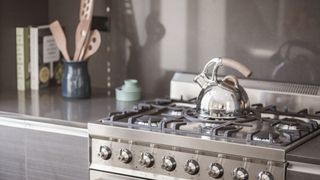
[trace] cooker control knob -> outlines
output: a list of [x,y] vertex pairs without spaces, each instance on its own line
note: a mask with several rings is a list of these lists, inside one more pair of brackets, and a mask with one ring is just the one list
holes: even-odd
[[170,156],[164,156],[162,159],[162,163],[161,168],[167,171],[173,171],[176,167],[176,162],[174,158]]
[[234,180],[247,180],[249,179],[249,175],[246,169],[242,168],[243,167],[239,167],[235,169],[234,169],[232,173],[232,176]]
[[192,175],[194,175],[198,173],[200,168],[199,163],[196,161],[192,159],[191,159],[187,161],[184,167],[184,171],[189,174]]
[[149,153],[141,153],[141,157],[139,161],[140,165],[148,168],[153,166],[155,160],[154,159],[153,155],[152,155]]
[[121,162],[126,163],[127,163],[131,162],[132,158],[132,153],[127,149],[120,149],[120,152],[118,158]]
[[262,171],[258,174],[257,179],[258,180],[274,180],[273,175],[268,171]]
[[211,165],[209,167],[209,176],[213,178],[217,179],[223,176],[224,170],[222,166],[218,163],[211,163]]
[[112,153],[111,149],[107,146],[103,145],[105,146],[100,146],[100,153],[99,151],[98,156],[100,156],[103,160],[107,160],[110,159],[110,158],[112,154]]

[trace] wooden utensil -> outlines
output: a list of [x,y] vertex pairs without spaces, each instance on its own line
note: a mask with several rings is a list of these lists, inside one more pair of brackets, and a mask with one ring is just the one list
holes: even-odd
[[55,21],[49,25],[49,27],[52,33],[55,40],[57,46],[61,52],[63,56],[66,61],[70,61],[70,57],[68,53],[67,46],[67,41],[65,35],[61,26],[59,22],[60,21]]
[[84,41],[84,43],[82,47],[80,52],[79,59],[80,61],[83,60],[85,53],[87,49],[86,50],[90,37],[90,31],[89,31],[87,36],[86,37]]
[[75,43],[76,44],[75,53],[73,59],[77,61],[80,61],[80,54],[83,48],[84,47],[86,46],[85,42],[87,37],[89,33],[90,26],[90,22],[89,21],[84,19],[83,21],[82,19],[78,25],[76,32],[76,36]]
[[80,21],[85,19],[90,21],[90,23],[92,18],[94,5],[94,0],[81,0],[80,7],[80,15],[79,17]]
[[83,60],[86,60],[91,56],[99,49],[101,42],[101,36],[98,30],[93,30],[90,36],[88,44],[86,48],[85,54],[84,55]]
[[[80,21],[84,20],[88,20],[91,27],[91,25],[93,13],[94,4],[94,0],[81,0],[80,9],[80,17],[79,15]],[[84,42],[84,44],[81,50],[80,51],[79,60],[82,60],[84,57],[86,50],[87,45],[89,41],[89,33]]]

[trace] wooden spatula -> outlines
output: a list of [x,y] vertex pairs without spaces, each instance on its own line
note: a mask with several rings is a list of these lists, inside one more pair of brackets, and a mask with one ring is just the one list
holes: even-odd
[[78,25],[76,32],[76,38],[75,40],[76,44],[75,53],[73,59],[76,60],[80,61],[80,55],[81,51],[83,48],[85,44],[86,39],[89,33],[90,26],[90,22],[87,20],[81,20],[79,24]]
[[94,0],[81,0],[80,7],[80,13],[79,17],[80,21],[85,19],[90,21],[90,23],[92,18],[94,5]]
[[[79,17],[80,21],[84,20],[88,20],[89,22],[89,26],[91,26],[92,19],[94,6],[94,0],[81,0],[80,7],[80,15]],[[85,40],[81,50],[80,51],[79,60],[83,60],[83,59],[85,55],[87,45],[89,42],[89,37],[90,39],[89,33]]]
[[63,56],[66,61],[70,61],[70,57],[68,53],[67,47],[67,43],[65,35],[61,26],[59,22],[60,21],[55,21],[49,25],[51,32],[52,33],[55,40],[57,46],[61,52]]
[[101,36],[98,30],[93,30],[91,33],[88,44],[87,45],[86,50],[84,55],[83,60],[86,60],[91,56],[99,49],[101,42]]

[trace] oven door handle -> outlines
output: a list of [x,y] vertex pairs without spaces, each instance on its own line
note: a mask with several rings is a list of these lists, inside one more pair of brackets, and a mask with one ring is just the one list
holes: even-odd
[[93,170],[90,170],[90,180],[147,180],[144,178],[135,177],[123,175],[110,173],[109,172],[105,172]]

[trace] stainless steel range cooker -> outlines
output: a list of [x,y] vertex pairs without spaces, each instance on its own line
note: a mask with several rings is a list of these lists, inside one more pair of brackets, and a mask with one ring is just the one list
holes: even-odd
[[316,114],[311,115],[305,110],[295,113],[287,111],[278,111],[276,106],[264,106],[260,104],[253,104],[247,114],[237,117],[202,117],[198,115],[194,101],[158,100],[141,103],[134,107],[129,111],[110,113],[107,117],[89,125],[89,129],[91,149],[91,156],[90,175],[91,179],[206,179],[248,179],[271,180],[285,179],[285,175],[287,163],[285,156],[286,152],[320,133],[318,124],[320,119]]
[[[275,105],[264,106],[265,103],[254,103],[250,105],[249,96],[236,77],[229,75],[219,79],[217,75],[219,67],[226,66],[236,70],[248,78],[252,73],[250,69],[234,60],[225,58],[213,58],[205,66],[202,72],[193,79],[201,88],[199,93],[192,93],[196,96],[187,101],[185,96],[181,96],[181,100],[159,99],[138,104],[129,111],[117,112],[111,112],[107,117],[89,125],[89,129],[91,149],[91,156],[90,175],[92,179],[110,178],[110,173],[117,174],[123,179],[137,178],[158,179],[197,179],[201,180],[214,179],[224,179],[247,180],[251,179],[264,180],[272,180],[285,179],[287,165],[286,152],[320,133],[319,127],[320,119],[317,113],[309,114],[307,108],[293,113],[288,106],[279,111]],[[267,99],[267,96],[261,96],[260,99]],[[274,98],[276,104],[279,98]]]

